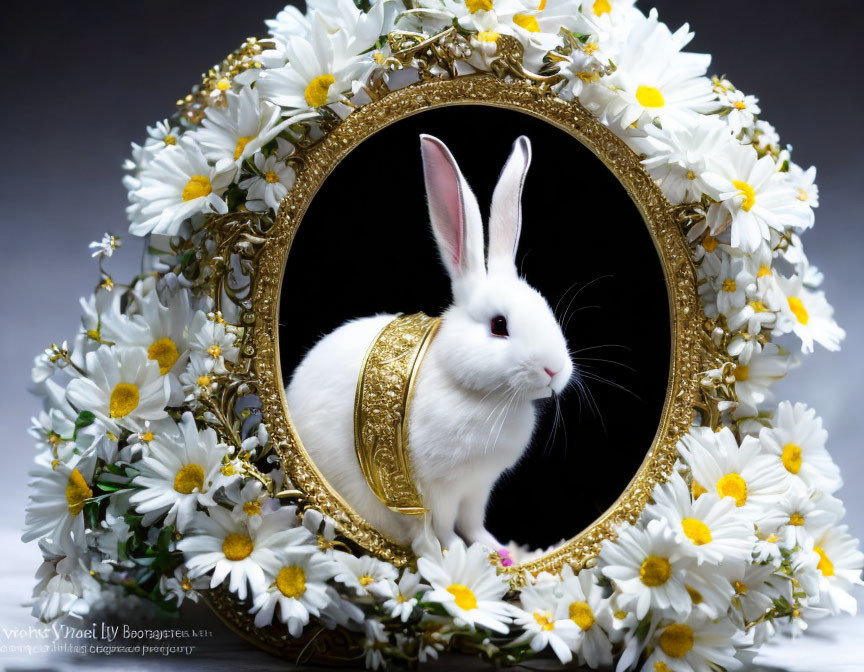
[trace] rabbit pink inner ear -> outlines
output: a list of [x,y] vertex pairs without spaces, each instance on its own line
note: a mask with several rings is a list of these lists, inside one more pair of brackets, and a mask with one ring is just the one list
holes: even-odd
[[446,146],[438,139],[428,135],[420,135],[425,181],[431,224],[443,258],[450,272],[456,277],[461,275],[465,245],[465,213],[462,188],[462,179],[455,161]]
[[504,268],[508,270],[515,270],[515,256],[521,231],[522,219],[521,199],[524,183],[532,156],[530,140],[525,136],[520,136],[514,143],[512,151],[501,173],[492,198],[489,227],[489,268]]

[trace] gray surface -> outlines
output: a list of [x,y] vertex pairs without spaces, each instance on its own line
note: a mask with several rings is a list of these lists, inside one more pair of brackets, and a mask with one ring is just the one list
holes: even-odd
[[[5,433],[0,499],[7,529],[21,528],[32,442],[25,430],[37,405],[25,392],[33,355],[51,342],[74,337],[78,319],[77,298],[97,282],[95,267],[88,263],[86,244],[108,230],[121,234],[126,228],[120,166],[131,140],[142,140],[144,127],[164,116],[204,69],[235,47],[246,35],[263,34],[262,20],[277,13],[280,2],[260,0],[252,5],[216,0],[203,5],[153,0],[147,3],[18,3],[5,10],[4,23],[15,30],[4,36],[4,102],[0,109],[4,154],[2,177],[4,205],[0,213],[4,243],[0,276],[3,328],[0,332],[0,425]],[[831,434],[830,447],[849,485],[840,492],[849,510],[848,522],[856,536],[864,536],[864,490],[858,484],[864,471],[858,391],[864,378],[864,343],[863,277],[864,233],[858,212],[864,178],[860,118],[864,93],[853,65],[859,61],[860,29],[864,12],[860,3],[841,0],[825,8],[800,0],[725,0],[723,4],[657,0],[660,16],[674,28],[687,19],[698,35],[690,48],[715,54],[714,71],[726,73],[739,87],[760,97],[764,117],[776,124],[784,141],[794,141],[798,163],[819,166],[820,201],[816,229],[804,238],[810,259],[826,272],[825,288],[848,335],[844,354],[816,353],[778,389],[778,396],[812,403],[823,417]],[[0,566],[4,578],[0,608],[12,614],[11,590],[20,595],[37,563],[34,547],[25,555],[5,543]],[[838,623],[825,630],[852,638],[853,630]],[[127,238],[124,260],[134,257],[134,242]],[[828,644],[826,650],[847,650]]]

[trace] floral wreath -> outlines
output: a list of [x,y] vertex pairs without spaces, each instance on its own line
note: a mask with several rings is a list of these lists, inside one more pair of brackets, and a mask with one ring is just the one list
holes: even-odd
[[[516,663],[550,650],[562,662],[659,672],[737,668],[774,633],[804,630],[811,619],[857,609],[849,590],[861,581],[864,556],[842,522],[841,477],[825,446],[828,435],[812,408],[784,401],[771,407],[771,386],[796,364],[793,336],[806,354],[817,344],[836,351],[844,336],[819,285],[823,277],[805,258],[800,235],[813,225],[818,199],[814,168],[799,168],[771,125],[759,117],[758,101],[721,77],[706,77],[711,56],[682,51],[693,37],[686,25],[674,32],[628,0],[309,0],[306,15],[289,6],[268,23],[270,38],[248,41],[181,101],[174,117],[154,125],[126,165],[131,235],[149,237],[142,270],[127,286],[114,281],[102,264],[121,244],[112,234],[92,244],[102,282],[82,303],[82,327],[71,344],[53,345],[35,359],[32,382],[45,407],[32,422],[37,451],[23,540],[38,540],[44,557],[33,596],[33,614],[44,622],[134,603],[170,613],[218,587],[243,603],[256,624],[301,639],[313,628],[348,631],[369,668],[426,661],[449,649],[473,652],[493,662]],[[461,77],[479,71],[540,86],[564,100],[577,100],[635,150],[668,199],[689,212],[684,228],[697,271],[707,331],[726,363],[702,375],[703,403],[690,431],[679,443],[680,460],[667,482],[657,486],[636,525],[624,524],[587,567],[525,577],[521,589],[509,581],[507,552],[457,544],[445,551],[430,543],[411,566],[397,569],[342,539],[338,524],[306,504],[282,471],[253,390],[237,379],[246,346],[241,311],[216,307],[204,290],[220,265],[235,265],[242,278],[245,251],[255,236],[238,237],[231,260],[217,256],[206,234],[212,221],[238,216],[253,220],[262,237],[294,180],[292,151],[312,145],[366,101],[417,80]]]

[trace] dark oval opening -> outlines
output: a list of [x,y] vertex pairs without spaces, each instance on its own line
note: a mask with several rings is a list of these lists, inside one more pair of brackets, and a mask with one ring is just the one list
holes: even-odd
[[572,354],[583,375],[586,393],[571,388],[555,403],[546,403],[533,440],[520,463],[498,481],[487,508],[487,528],[499,538],[541,549],[577,535],[613,504],[636,473],[656,434],[666,397],[671,347],[669,300],[661,262],[643,218],[620,182],[589,149],[563,130],[522,112],[486,106],[462,105],[429,110],[391,125],[363,142],[336,167],[312,201],[295,237],[282,288],[279,340],[284,382],[317,340],[351,318],[385,312],[440,314],[450,301],[450,287],[429,230],[418,134],[433,134],[448,144],[478,199],[486,217],[497,177],[515,138],[523,133],[532,140],[533,161],[523,192],[523,228],[516,264],[529,283],[542,292],[561,319]]

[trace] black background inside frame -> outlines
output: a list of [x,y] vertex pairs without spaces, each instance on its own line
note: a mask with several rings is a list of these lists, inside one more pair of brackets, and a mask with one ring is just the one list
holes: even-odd
[[541,291],[558,314],[587,393],[572,386],[561,396],[558,423],[553,401],[544,402],[534,439],[518,466],[498,481],[487,512],[487,526],[501,541],[512,539],[535,548],[550,546],[583,530],[616,500],[636,472],[656,433],[666,393],[670,351],[669,305],[661,264],[643,219],[624,188],[602,162],[570,135],[539,119],[512,110],[475,106],[456,106],[427,111],[381,130],[350,153],[328,178],[311,203],[297,233],[286,268],[279,339],[284,382],[317,339],[351,318],[385,312],[440,314],[450,301],[449,281],[437,255],[428,223],[418,135],[425,132],[441,138],[450,148],[478,199],[485,219],[497,177],[515,138],[523,133],[533,141],[533,161],[523,193],[523,229],[516,263],[529,283]]

